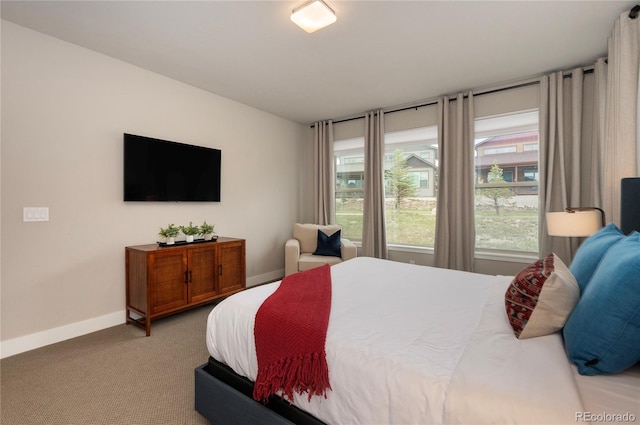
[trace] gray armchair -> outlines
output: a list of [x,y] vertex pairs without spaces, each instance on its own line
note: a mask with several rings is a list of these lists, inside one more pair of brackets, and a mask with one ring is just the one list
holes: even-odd
[[357,256],[357,248],[352,242],[347,239],[340,237],[340,256],[332,255],[318,255],[314,254],[318,249],[318,230],[320,230],[326,235],[330,237],[334,235],[337,231],[342,229],[340,225],[327,225],[305,224],[296,223],[293,228],[293,238],[288,240],[285,245],[285,275],[289,275],[296,272],[310,269],[324,264],[328,264],[332,265],[337,264]]

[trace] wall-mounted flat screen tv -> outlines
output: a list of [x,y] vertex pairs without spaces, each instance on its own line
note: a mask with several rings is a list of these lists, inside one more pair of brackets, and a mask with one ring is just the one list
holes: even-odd
[[155,201],[178,202],[220,202],[221,173],[221,150],[124,133],[124,201]]

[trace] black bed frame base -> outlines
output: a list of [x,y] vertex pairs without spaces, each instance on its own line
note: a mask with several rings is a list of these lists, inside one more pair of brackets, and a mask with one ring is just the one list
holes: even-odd
[[291,425],[297,424],[304,425],[325,425],[321,421],[278,397],[274,396],[265,404],[256,401],[252,398],[253,388],[253,383],[247,379],[236,374],[229,367],[210,358],[208,363],[203,364],[195,369],[195,410],[215,425],[240,424]]

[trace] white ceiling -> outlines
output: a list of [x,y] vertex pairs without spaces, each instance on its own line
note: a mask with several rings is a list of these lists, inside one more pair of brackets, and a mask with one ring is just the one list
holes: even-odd
[[22,25],[294,121],[306,124],[317,120],[344,117],[375,109],[395,106],[556,70],[591,64],[598,58],[606,55],[608,36],[619,13],[633,7],[638,1],[327,1],[336,10],[338,22],[313,34],[306,34],[289,20],[290,11],[301,1],[2,1],[1,5],[1,18]]

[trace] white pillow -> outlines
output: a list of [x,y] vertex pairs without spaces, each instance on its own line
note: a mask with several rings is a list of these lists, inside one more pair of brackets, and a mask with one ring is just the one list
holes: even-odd
[[551,254],[544,259],[537,261],[522,269],[512,281],[505,294],[505,305],[508,318],[517,338],[523,339],[547,335],[561,330],[579,300],[580,290],[576,280],[569,270],[557,255]]

